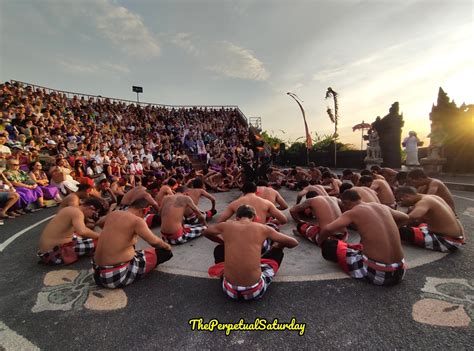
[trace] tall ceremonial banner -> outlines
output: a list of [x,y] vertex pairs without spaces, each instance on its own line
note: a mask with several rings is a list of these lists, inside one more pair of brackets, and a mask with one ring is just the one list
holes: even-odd
[[289,92],[287,92],[287,96],[288,95],[294,99],[297,103],[301,110],[304,122],[306,137],[306,147],[309,151],[312,147],[312,139],[310,135],[306,119],[305,112],[305,111],[296,94]]

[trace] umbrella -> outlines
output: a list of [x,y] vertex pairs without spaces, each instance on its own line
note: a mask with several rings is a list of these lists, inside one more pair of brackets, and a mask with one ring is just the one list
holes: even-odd
[[365,129],[369,129],[371,128],[371,124],[362,122],[362,123],[357,124],[352,127],[353,131],[353,132],[360,129],[364,130]]
[[365,129],[369,129],[373,126],[372,125],[363,121],[362,122],[362,123],[357,124],[352,127],[353,131],[353,132],[357,130],[361,130],[362,131],[361,138],[361,151],[363,148],[363,137],[364,131]]

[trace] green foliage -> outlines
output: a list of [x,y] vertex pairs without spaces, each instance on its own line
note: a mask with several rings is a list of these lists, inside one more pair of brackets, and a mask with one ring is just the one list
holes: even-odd
[[284,141],[279,138],[271,135],[266,131],[263,131],[260,135],[265,142],[272,147],[277,146],[283,142]]
[[334,140],[336,138],[337,147],[337,151],[342,151],[355,150],[354,145],[350,144],[344,143],[337,141],[337,134],[335,138],[332,134],[319,135],[315,132],[315,138],[313,138],[313,151],[334,151]]

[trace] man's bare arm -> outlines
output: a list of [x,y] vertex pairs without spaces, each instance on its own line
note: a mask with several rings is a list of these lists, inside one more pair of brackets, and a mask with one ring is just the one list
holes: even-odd
[[187,196],[185,196],[186,202],[186,206],[190,208],[196,215],[200,221],[201,223],[206,224],[206,219],[199,209],[194,203],[191,197]]
[[426,194],[435,195],[436,195],[439,189],[439,185],[432,181],[429,185],[427,189]]
[[149,193],[146,193],[144,196],[144,197],[153,208],[159,213],[160,209],[158,204]]
[[398,226],[401,226],[409,222],[409,217],[406,213],[389,208],[390,211],[394,219]]
[[224,222],[233,216],[235,211],[234,210],[232,204],[231,204],[222,212],[217,221],[219,223]]
[[163,248],[163,249],[171,251],[171,246],[160,238],[153,234],[144,220],[140,218],[135,219],[137,222],[135,226],[135,233],[151,245],[155,247],[157,246]]
[[99,234],[92,230],[88,228],[87,227],[84,222],[84,216],[80,210],[76,208],[78,210],[73,212],[72,224],[74,228],[75,233],[81,236],[89,238],[95,239],[99,238]]
[[277,192],[276,199],[277,204],[279,205],[278,209],[281,211],[282,211],[288,208],[288,204],[287,203],[281,195]]
[[269,211],[271,215],[277,219],[280,224],[286,224],[288,220],[287,218],[281,211],[276,208],[274,204],[270,203],[270,206]]
[[296,204],[299,204],[304,196],[305,196],[308,191],[305,189],[304,189],[299,192],[298,192],[296,200]]
[[267,227],[267,236],[274,242],[278,243],[282,246],[289,248],[293,248],[297,246],[299,243],[297,240],[287,235],[280,233],[273,229],[274,228]]
[[408,215],[410,220],[414,220],[415,221],[421,219],[425,216],[429,209],[428,205],[424,202],[423,201],[419,201],[413,208],[409,215]]
[[319,245],[323,242],[331,235],[344,229],[352,223],[352,219],[350,213],[350,211],[347,211],[335,220],[327,225],[320,233],[318,237],[318,245]]
[[224,244],[224,241],[221,234],[222,230],[222,228],[221,224],[213,224],[208,227],[208,228],[204,230],[203,235],[210,240],[216,242],[220,244]]
[[290,214],[294,220],[298,223],[302,222],[300,215],[300,213],[304,211],[307,208],[311,207],[310,205],[310,201],[307,200],[302,203],[294,206],[290,209]]
[[215,209],[216,201],[215,197],[208,193],[207,191],[203,190],[202,189],[201,195],[205,197],[211,201],[212,205],[212,206],[211,210]]

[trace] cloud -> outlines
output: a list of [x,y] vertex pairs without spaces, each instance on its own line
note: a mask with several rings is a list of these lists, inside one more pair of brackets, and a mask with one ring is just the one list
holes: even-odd
[[190,33],[179,33],[171,36],[170,42],[179,47],[198,59],[204,68],[221,76],[247,80],[263,81],[269,78],[269,73],[262,62],[255,56],[253,52],[228,41],[206,41],[194,36]]
[[151,31],[147,28],[140,16],[130,11],[124,7],[115,5],[104,0],[100,2],[98,7],[99,11],[96,15],[95,22],[100,34],[118,48],[124,52],[133,56],[148,57],[155,57],[160,55],[160,47],[158,42]]
[[82,61],[78,61],[69,59],[61,59],[56,62],[66,71],[72,73],[85,74],[89,74],[102,72],[106,71],[114,73],[128,73],[131,71],[127,66],[106,61],[103,61],[99,63],[85,63],[81,60]]

